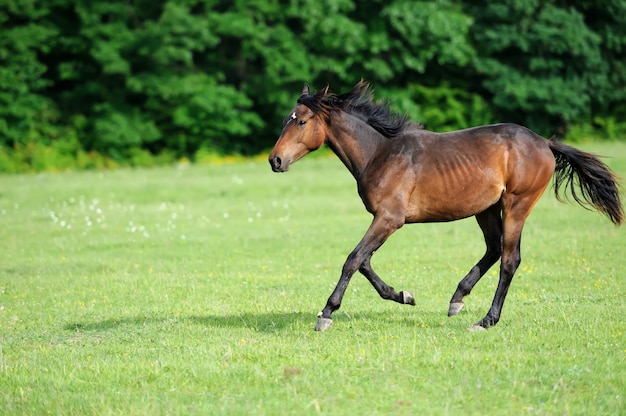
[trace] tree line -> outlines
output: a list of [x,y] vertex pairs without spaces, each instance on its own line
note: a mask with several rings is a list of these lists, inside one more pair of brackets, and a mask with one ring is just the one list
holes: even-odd
[[428,130],[442,131],[501,121],[521,123],[545,136],[619,138],[626,136],[626,1],[548,0],[457,0],[408,1],[404,0],[85,0],[1,0],[0,5],[0,172],[72,167],[87,168],[113,164],[146,164],[187,158],[193,160],[224,154],[256,154],[274,144],[286,112],[294,105],[304,81],[319,89],[328,83],[333,92],[343,92],[362,78],[371,81],[378,99],[389,99],[394,109],[425,125]]

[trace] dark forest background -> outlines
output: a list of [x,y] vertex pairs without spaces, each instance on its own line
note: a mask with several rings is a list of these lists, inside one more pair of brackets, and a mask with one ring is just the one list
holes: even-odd
[[225,155],[253,155],[271,147],[279,134],[283,118],[296,101],[304,81],[317,90],[329,82],[332,92],[343,92],[362,78],[371,82],[379,99],[390,99],[394,109],[425,125],[428,130],[443,131],[502,121],[521,123],[547,137],[555,135],[571,140],[594,139],[626,139],[626,2],[622,0],[589,1],[585,0],[558,1],[548,0],[463,1],[239,0],[0,0],[0,172],[166,163],[177,160],[204,160]]

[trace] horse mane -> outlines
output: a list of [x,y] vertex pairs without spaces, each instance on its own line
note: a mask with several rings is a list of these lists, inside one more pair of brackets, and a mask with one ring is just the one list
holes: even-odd
[[327,89],[309,94],[304,94],[298,99],[298,103],[305,105],[309,108],[316,114],[323,116],[327,121],[332,111],[337,110],[347,112],[360,118],[373,128],[384,136],[391,139],[396,137],[402,133],[409,122],[406,115],[400,115],[393,112],[390,108],[390,102],[386,100],[379,102],[373,102],[373,92],[368,82],[361,80],[349,91],[340,95],[336,95],[327,92]]

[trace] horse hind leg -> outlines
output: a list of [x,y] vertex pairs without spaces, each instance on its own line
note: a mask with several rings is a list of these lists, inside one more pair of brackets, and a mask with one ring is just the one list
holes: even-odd
[[486,245],[486,251],[484,255],[459,283],[456,290],[451,299],[448,312],[448,316],[453,316],[459,313],[464,307],[463,300],[465,296],[469,295],[472,289],[486,272],[502,256],[502,233],[501,203],[497,203],[485,211],[476,215],[476,219],[483,233]]
[[499,321],[507,293],[514,275],[521,262],[521,236],[524,224],[534,206],[540,197],[549,181],[545,181],[545,186],[536,189],[533,193],[528,193],[524,196],[517,196],[510,194],[503,196],[502,209],[503,224],[502,247],[502,258],[500,268],[500,275],[498,284],[491,307],[485,317],[474,325],[471,329],[477,329],[482,330],[496,325]]
[[415,305],[415,301],[414,297],[410,292],[404,291],[396,292],[394,288],[386,284],[373,270],[370,263],[371,256],[366,258],[360,267],[359,270],[367,279],[372,285],[383,299],[390,300],[403,304]]
[[500,277],[494,298],[491,307],[485,317],[474,325],[470,330],[482,330],[496,325],[500,319],[502,308],[511,283],[514,275],[521,261],[521,236],[524,220],[522,220],[505,227],[504,246],[500,270]]

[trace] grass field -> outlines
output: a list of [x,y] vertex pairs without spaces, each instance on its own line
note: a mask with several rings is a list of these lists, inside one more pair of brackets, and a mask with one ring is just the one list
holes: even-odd
[[[265,162],[134,170],[10,176],[0,176],[0,414],[5,415],[379,415],[626,415],[626,232],[598,214],[557,202],[550,190],[543,197],[525,227],[521,265],[511,288],[499,325],[476,334],[466,329],[485,315],[495,291],[497,266],[490,271],[466,300],[466,309],[457,317],[447,318],[448,303],[457,283],[483,253],[482,236],[473,219],[450,223],[407,226],[390,238],[373,259],[373,265],[387,283],[415,294],[416,307],[382,301],[362,276],[356,274],[329,331],[314,333],[316,318],[337,281],[344,260],[371,222],[357,195],[353,179],[336,158],[307,158],[293,166],[289,174],[273,174]],[[587,149],[613,157],[606,162],[626,178],[626,143],[583,145]]]

